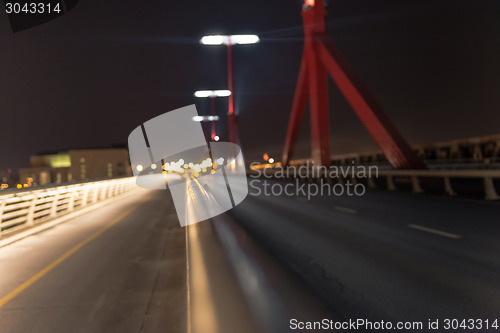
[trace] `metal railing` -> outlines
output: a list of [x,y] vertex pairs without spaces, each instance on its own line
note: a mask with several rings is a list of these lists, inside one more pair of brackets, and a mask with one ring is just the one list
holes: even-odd
[[[378,174],[386,177],[387,185],[387,190],[396,190],[393,179],[395,177],[407,177],[411,178],[412,190],[415,193],[420,193],[424,192],[420,185],[420,179],[425,178],[443,178],[444,190],[448,195],[453,196],[457,195],[454,191],[450,179],[453,178],[457,178],[482,179],[483,183],[483,188],[486,200],[496,200],[500,199],[495,189],[493,179],[500,179],[500,170],[481,169],[483,170],[379,170]],[[369,182],[369,187],[374,187],[373,182]]]
[[[392,191],[398,190],[394,179],[408,178],[411,182],[412,192],[417,193],[424,193],[420,183],[422,179],[436,178],[443,180],[444,191],[447,195],[456,196],[457,194],[453,189],[451,179],[475,179],[483,182],[484,200],[500,200],[500,198],[495,188],[494,179],[500,179],[500,169],[477,169],[473,170],[465,169],[451,169],[443,170],[439,169],[431,170],[397,170],[386,168],[381,168],[377,165],[371,165],[377,167],[377,177],[381,176],[385,177],[387,190]],[[248,170],[248,174],[258,174],[262,175],[265,170],[265,177],[274,177],[274,173],[281,168],[285,169],[288,167],[282,167],[280,162],[272,164],[260,164],[251,166]],[[315,167],[308,165],[306,166],[302,163],[298,163],[292,160],[291,168],[299,166],[307,167],[306,177],[299,177],[309,181],[314,181],[319,178],[329,179],[328,172],[310,172]],[[377,188],[374,178],[366,177],[367,184],[369,188]],[[346,177],[339,176],[337,181],[342,182],[344,178],[353,178],[349,175]],[[286,170],[283,174],[290,174]],[[361,165],[367,168],[368,165]],[[288,176],[284,178],[294,178]],[[356,178],[352,181],[356,182]]]
[[67,185],[28,191],[15,192],[4,195],[0,194],[0,236],[4,236],[20,229],[31,227],[38,224],[81,208],[97,203],[101,201],[121,194],[137,188],[133,177],[99,181]]

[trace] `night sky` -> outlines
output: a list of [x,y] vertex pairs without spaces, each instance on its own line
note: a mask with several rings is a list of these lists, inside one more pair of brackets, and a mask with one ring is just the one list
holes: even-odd
[[[130,132],[141,123],[164,112],[195,103],[200,114],[209,113],[209,100],[194,99],[193,92],[200,89],[225,89],[227,85],[225,47],[199,45],[199,38],[206,34],[227,34],[256,33],[261,37],[261,44],[234,47],[235,67],[235,106],[239,116],[241,140],[248,161],[267,152],[275,156],[281,154],[302,51],[301,0],[212,1],[128,0],[80,0],[78,6],[58,19],[37,27],[13,34],[2,6],[0,17],[0,169],[29,166],[29,156],[42,151],[109,146],[126,142]],[[500,1],[420,0],[329,0],[328,31],[362,80],[411,144],[464,137],[500,133]],[[375,145],[337,89],[331,83],[332,154],[376,149]],[[309,148],[309,123],[304,122],[299,144],[299,156],[306,156]],[[219,115],[227,113],[227,100],[217,99]],[[218,123],[222,138],[228,140],[226,127],[224,121]]]

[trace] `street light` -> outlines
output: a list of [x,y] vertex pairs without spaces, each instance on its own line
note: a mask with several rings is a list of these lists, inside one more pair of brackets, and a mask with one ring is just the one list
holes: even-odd
[[195,97],[203,98],[206,97],[226,97],[232,94],[231,93],[229,90],[201,90],[194,93]]
[[212,115],[207,117],[199,116],[193,118],[194,121],[212,121],[211,136],[211,140],[219,141],[214,138],[219,138],[216,134],[216,128],[215,121],[219,121],[219,117],[215,115],[215,97],[226,97],[231,95],[231,91],[227,90],[202,90],[194,92],[194,96],[200,98],[205,98],[209,97],[211,101],[211,111]]
[[226,45],[233,44],[231,45],[244,44],[254,44],[259,42],[260,40],[257,35],[208,35],[210,36],[205,36],[201,39],[201,43],[205,45]]
[[233,92],[229,97],[229,107],[228,114],[229,130],[230,142],[234,143],[238,143],[239,139],[237,129],[237,125],[236,116],[234,112],[234,95],[233,72],[232,45],[242,45],[259,43],[260,39],[257,35],[209,35],[201,38],[200,43],[204,45],[227,45],[227,56],[228,78],[228,87],[230,92]]

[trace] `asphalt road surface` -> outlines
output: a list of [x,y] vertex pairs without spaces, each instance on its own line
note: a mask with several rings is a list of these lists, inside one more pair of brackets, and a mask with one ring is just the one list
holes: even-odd
[[[342,197],[316,196],[309,200],[303,196],[265,196],[263,180],[254,180],[249,197],[231,212],[235,219],[266,249],[300,276],[308,287],[316,293],[336,316],[342,319],[367,318],[373,320],[400,321],[413,320],[427,323],[428,319],[467,318],[500,319],[500,203],[411,194],[393,193],[381,190],[369,191],[363,196]],[[274,184],[287,184],[271,182],[267,186]]]
[[[259,318],[267,318],[272,332],[287,332],[288,320],[319,304],[328,309],[320,314],[335,320],[366,318],[375,321],[420,321],[452,319],[500,319],[500,205],[496,203],[371,190],[361,197],[314,197],[309,200],[302,196],[256,196],[254,187],[246,200],[227,215],[181,229],[168,191],[146,191],[131,195],[121,200],[0,249],[0,332],[26,333],[93,332],[178,332],[196,333],[235,332],[243,333],[264,332]],[[221,242],[220,237],[236,230],[226,227],[232,224],[243,228],[234,239],[230,236]],[[261,180],[252,185],[262,189]]]

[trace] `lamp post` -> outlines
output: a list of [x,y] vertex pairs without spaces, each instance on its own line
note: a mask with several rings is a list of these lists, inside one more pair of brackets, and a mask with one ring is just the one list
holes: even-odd
[[229,127],[229,138],[230,142],[238,144],[239,138],[237,128],[237,116],[234,111],[234,93],[233,70],[232,45],[243,44],[254,44],[260,41],[259,37],[256,35],[209,35],[201,38],[200,43],[204,45],[226,45],[227,47],[228,88],[231,93],[229,97],[228,119]]
[[212,121],[211,128],[211,139],[218,142],[219,138],[216,134],[216,126],[215,122],[220,118],[216,116],[215,107],[215,97],[223,97],[232,96],[231,91],[227,90],[202,90],[194,92],[194,96],[200,98],[205,98],[209,97],[211,104],[211,117],[200,117],[202,121]]

